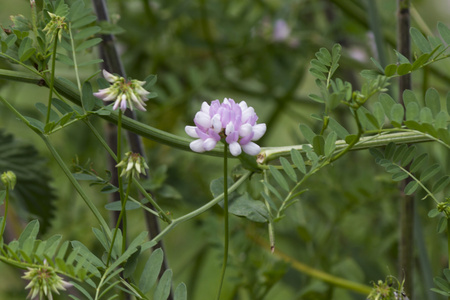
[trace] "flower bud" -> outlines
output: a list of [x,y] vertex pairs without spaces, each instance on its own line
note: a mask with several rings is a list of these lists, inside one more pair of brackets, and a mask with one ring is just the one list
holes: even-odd
[[126,175],[128,179],[129,175],[133,176],[137,175],[138,178],[140,174],[146,175],[146,173],[145,169],[149,169],[149,168],[143,157],[138,153],[127,152],[125,155],[124,159],[115,166],[118,167],[122,167],[122,173],[119,175],[122,176]]
[[17,181],[16,176],[12,171],[6,171],[8,172],[4,172],[1,176],[1,179],[3,183],[8,189],[13,190],[15,186]]
[[33,299],[39,294],[39,299],[44,299],[44,295],[46,299],[53,299],[52,292],[59,294],[59,290],[67,290],[64,288],[71,285],[66,282],[59,276],[57,274],[53,268],[48,266],[47,262],[44,260],[44,265],[34,268],[28,268],[28,270],[22,278],[29,280],[31,281],[25,288],[31,290],[26,298]]

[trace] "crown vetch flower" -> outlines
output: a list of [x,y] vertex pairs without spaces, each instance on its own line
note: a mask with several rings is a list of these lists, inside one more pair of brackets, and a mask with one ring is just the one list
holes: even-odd
[[113,108],[115,110],[120,107],[123,112],[129,107],[132,112],[134,107],[142,111],[146,111],[145,106],[147,105],[143,102],[148,100],[147,97],[150,93],[142,87],[145,83],[145,81],[132,80],[128,81],[125,78],[111,74],[105,70],[103,70],[103,74],[106,80],[112,84],[110,87],[101,89],[93,95],[104,101],[115,101]]
[[202,103],[201,110],[195,115],[194,122],[196,126],[186,126],[185,130],[188,135],[197,139],[190,143],[191,150],[198,152],[211,151],[222,138],[229,146],[230,152],[233,156],[237,156],[241,154],[242,150],[250,155],[258,155],[261,149],[254,141],[259,140],[264,134],[266,130],[266,123],[257,124],[258,117],[253,108],[248,106],[244,100],[237,104],[233,99],[225,99],[221,104],[219,100],[212,101],[210,106],[206,101]]
[[131,151],[126,153],[124,159],[117,164],[116,167],[124,167],[120,176],[121,176],[127,175],[127,179],[131,174],[132,178],[133,176],[137,175],[138,178],[141,173],[142,173],[145,177],[146,173],[145,169],[149,169],[149,168],[143,157],[138,153],[132,153]]
[[33,299],[39,295],[39,299],[44,299],[44,295],[48,299],[53,299],[52,291],[59,295],[59,290],[66,290],[65,287],[71,286],[68,282],[64,281],[60,276],[58,276],[54,269],[48,265],[47,261],[44,260],[44,265],[36,268],[27,268],[28,270],[22,278],[30,280],[29,284],[25,288],[31,290],[26,298]]

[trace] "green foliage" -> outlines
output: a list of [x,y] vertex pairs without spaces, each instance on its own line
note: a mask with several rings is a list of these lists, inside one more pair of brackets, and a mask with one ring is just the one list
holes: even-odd
[[21,234],[18,240],[11,241],[9,244],[2,244],[0,260],[8,264],[22,268],[30,268],[42,265],[46,262],[55,272],[81,281],[86,279],[91,274],[99,274],[96,268],[87,260],[83,256],[75,247],[72,251],[67,252],[68,243],[64,242],[60,247],[61,235],[55,235],[44,241],[37,239],[37,235],[39,231],[39,222],[35,220],[29,223]]
[[[433,180],[434,184],[432,189],[425,188],[425,183],[437,175],[441,168],[439,164],[427,164],[428,156],[427,152],[419,155],[415,154],[416,150],[416,146],[407,146],[405,145],[397,146],[393,143],[389,143],[384,152],[374,148],[370,149],[371,154],[375,157],[376,163],[384,167],[388,173],[392,174],[392,180],[399,181],[410,177],[414,181],[409,182],[404,191],[408,195],[414,193],[418,187],[422,187],[427,192],[427,196],[424,199],[429,196],[434,198],[433,194],[442,191],[450,182],[447,175],[443,176],[436,180]],[[416,175],[418,172],[420,176]]]
[[14,206],[21,210],[25,211],[29,217],[38,217],[42,224],[42,233],[48,230],[55,213],[55,203],[56,197],[54,190],[51,186],[52,178],[43,158],[33,146],[22,143],[16,140],[13,136],[0,130],[0,173],[10,170],[16,174],[18,183],[12,195],[14,200],[12,201]]
[[437,288],[432,288],[431,291],[432,291],[445,296],[450,296],[450,269],[445,269],[443,270],[444,278],[440,277],[435,277],[433,280]]

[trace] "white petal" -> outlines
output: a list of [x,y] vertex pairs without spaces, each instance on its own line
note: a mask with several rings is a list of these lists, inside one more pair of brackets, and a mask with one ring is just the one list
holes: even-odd
[[203,140],[199,139],[190,143],[190,149],[195,152],[200,152],[200,153],[205,151],[205,150],[203,146]]
[[251,125],[247,123],[242,125],[241,126],[239,129],[239,136],[244,137],[245,137],[251,134],[252,130],[253,130]]
[[203,148],[207,151],[213,150],[217,143],[218,142],[213,139],[213,138],[209,138],[205,140],[203,144]]
[[185,128],[185,132],[191,137],[195,138],[199,138],[198,134],[197,134],[195,129],[198,127],[195,126],[186,126]]
[[231,122],[230,122],[226,125],[225,134],[227,135],[231,134],[230,133],[235,131],[234,124]]
[[228,99],[229,98],[224,98],[223,102],[224,104],[228,104],[229,106],[230,103]]
[[104,98],[102,99],[105,101],[111,101],[119,97],[116,95],[119,95],[115,92],[110,92],[112,91],[108,92],[108,95]]
[[261,149],[258,145],[252,142],[249,142],[248,144],[242,145],[243,151],[250,155],[256,155],[260,153]]
[[247,103],[245,101],[241,101],[238,105],[240,106],[242,111],[246,110],[248,107]]
[[113,110],[115,110],[119,107],[120,101],[121,100],[116,100],[113,107]]
[[241,147],[238,142],[233,142],[235,143],[231,143],[229,146],[230,153],[234,156],[236,156],[240,155],[242,150],[241,151]]
[[206,112],[204,113],[209,114],[210,105],[206,102],[203,102],[201,106],[201,111]]
[[116,76],[110,73],[104,69],[103,71],[103,75],[106,80],[111,83],[112,83],[118,79],[118,76]]
[[252,116],[256,113],[255,112],[253,108],[254,107],[248,107],[247,109],[243,110],[242,115],[242,121],[243,123],[247,122],[250,118]]
[[207,128],[211,127],[211,119],[209,116],[209,115],[202,111],[199,111],[195,116],[195,121],[201,126],[205,128]]
[[222,124],[220,119],[220,115],[219,114],[215,114],[212,119],[211,121],[213,129],[216,133],[220,133],[220,132],[222,129]]
[[254,125],[252,129],[254,134],[252,141],[254,141],[258,140],[265,134],[266,130],[266,124],[264,123],[260,124],[258,124]]

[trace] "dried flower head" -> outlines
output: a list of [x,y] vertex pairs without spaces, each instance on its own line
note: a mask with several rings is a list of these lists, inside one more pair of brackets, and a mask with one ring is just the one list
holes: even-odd
[[128,81],[125,78],[111,74],[105,70],[103,70],[103,74],[106,80],[112,84],[109,88],[101,89],[93,95],[104,101],[115,101],[113,108],[115,110],[120,107],[121,110],[124,111],[129,107],[132,112],[134,107],[142,111],[146,111],[145,107],[143,107],[147,105],[143,102],[148,100],[147,97],[150,93],[142,87],[145,83],[145,81],[132,80]]
[[55,14],[48,12],[49,16],[50,14],[51,20],[46,25],[43,31],[47,31],[47,35],[50,36],[52,41],[54,35],[58,30],[58,38],[61,42],[62,34],[62,30],[67,30],[67,25],[65,21],[65,17],[63,16],[59,16]]
[[54,269],[48,265],[46,261],[44,261],[44,265],[36,268],[28,268],[28,270],[22,278],[29,280],[31,281],[26,287],[26,289],[31,289],[27,297],[27,298],[32,299],[39,295],[39,299],[44,299],[44,295],[47,299],[51,300],[53,299],[52,292],[59,294],[59,290],[67,290],[64,288],[70,286],[69,283],[64,281],[61,277],[57,275]]
[[135,176],[135,174],[138,178],[140,174],[146,175],[146,173],[145,169],[149,169],[149,168],[143,157],[138,153],[127,152],[125,155],[124,159],[115,166],[118,167],[124,167],[120,176],[122,176],[126,175],[128,178],[131,174],[131,176]]
[[195,116],[194,120],[195,126],[186,126],[185,130],[188,135],[198,139],[190,143],[191,150],[198,152],[211,151],[216,145],[222,138],[229,146],[230,152],[234,157],[240,155],[242,150],[250,155],[258,155],[261,149],[255,142],[264,135],[266,128],[266,124],[257,124],[258,117],[252,107],[247,106],[246,102],[235,103],[234,100],[225,98],[222,104],[217,100],[212,101],[210,105],[203,101],[201,109]]

